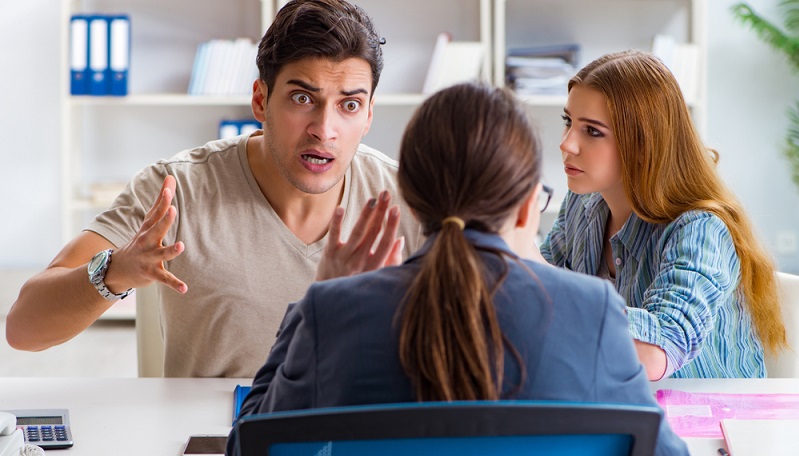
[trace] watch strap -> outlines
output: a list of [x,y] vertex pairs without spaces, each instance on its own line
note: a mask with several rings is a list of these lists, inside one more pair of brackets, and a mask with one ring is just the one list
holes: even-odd
[[105,254],[105,259],[101,265],[94,271],[91,270],[91,261],[89,265],[89,277],[90,281],[104,299],[108,301],[113,302],[126,297],[132,292],[132,288],[118,294],[112,292],[106,285],[104,281],[105,275],[111,262],[113,250],[109,249],[104,251],[99,252],[96,256]]

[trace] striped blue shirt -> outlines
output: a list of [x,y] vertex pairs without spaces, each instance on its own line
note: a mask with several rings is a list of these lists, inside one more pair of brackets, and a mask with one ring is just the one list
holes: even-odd
[[[709,212],[689,211],[667,224],[652,224],[641,220],[634,212],[619,232],[611,237],[610,242],[616,265],[616,288],[628,305],[629,328],[634,338],[661,347],[666,353],[669,367],[666,374],[676,378],[765,377],[764,351],[738,287],[740,279],[740,264],[730,233],[722,220]],[[553,265],[596,276],[603,258],[604,234],[609,208],[599,193],[580,195],[568,192],[552,229],[540,247],[543,257]]]

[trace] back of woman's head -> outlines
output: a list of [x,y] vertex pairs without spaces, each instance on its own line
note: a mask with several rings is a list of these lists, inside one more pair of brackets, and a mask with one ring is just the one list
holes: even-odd
[[[419,261],[420,267],[397,315],[400,326],[400,358],[420,400],[470,400],[499,398],[503,383],[505,344],[515,355],[515,350],[505,342],[496,317],[493,299],[494,292],[504,279],[508,267],[501,251],[471,244],[463,231],[464,227],[495,234],[536,187],[539,179],[540,152],[536,136],[524,109],[509,92],[479,84],[462,84],[438,92],[425,101],[414,115],[406,129],[401,146],[398,179],[402,195],[432,240],[430,248]],[[490,271],[484,255],[500,260],[500,271]]]
[[540,156],[538,141],[525,109],[510,92],[480,84],[460,84],[443,90],[429,98],[420,106],[407,127],[401,144],[398,177],[401,193],[428,235],[440,229],[442,220],[450,215],[463,219],[468,227],[488,232],[496,232],[514,208],[532,191],[539,180]]
[[718,153],[705,147],[696,130],[676,79],[664,64],[654,56],[645,52],[631,50],[603,56],[589,64],[569,81],[569,90],[578,85],[597,90],[605,95],[622,165],[622,179],[628,201],[638,216],[651,223],[669,223],[685,212],[693,210],[708,211],[719,217],[730,231],[741,266],[741,286],[759,336],[768,351],[775,352],[786,345],[785,331],[777,296],[773,262],[755,235],[750,221],[738,200],[723,182],[716,169]]

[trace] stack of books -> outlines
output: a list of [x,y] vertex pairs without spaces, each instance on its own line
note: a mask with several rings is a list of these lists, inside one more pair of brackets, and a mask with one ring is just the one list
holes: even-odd
[[252,83],[258,78],[258,71],[256,65],[257,45],[247,38],[241,38],[234,40],[228,40],[216,39],[200,44],[197,49],[188,90],[188,95],[226,95],[231,96],[252,94]]
[[519,95],[566,95],[568,81],[577,72],[580,47],[576,44],[529,47],[509,49],[506,59],[506,85],[513,88]]

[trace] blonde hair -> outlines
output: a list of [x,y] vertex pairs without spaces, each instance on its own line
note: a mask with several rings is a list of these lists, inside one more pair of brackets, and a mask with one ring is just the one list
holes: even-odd
[[686,211],[697,210],[713,213],[723,221],[731,234],[741,267],[740,289],[744,296],[758,334],[767,351],[774,353],[787,346],[785,330],[778,297],[774,263],[755,235],[752,225],[738,200],[722,181],[716,170],[718,152],[705,147],[696,130],[676,79],[660,60],[646,52],[630,50],[603,56],[589,64],[570,80],[568,87],[583,86],[597,90],[605,95],[622,165],[622,180],[625,192],[634,212],[642,219],[651,223],[669,223]]

